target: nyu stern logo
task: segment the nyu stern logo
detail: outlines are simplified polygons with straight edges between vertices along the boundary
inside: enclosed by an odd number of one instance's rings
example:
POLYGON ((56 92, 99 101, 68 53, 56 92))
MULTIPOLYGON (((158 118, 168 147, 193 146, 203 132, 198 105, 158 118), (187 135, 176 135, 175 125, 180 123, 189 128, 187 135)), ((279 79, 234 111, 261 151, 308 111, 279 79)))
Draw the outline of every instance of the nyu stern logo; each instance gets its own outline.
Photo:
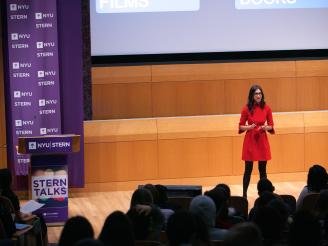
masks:
POLYGON ((36 142, 29 142, 28 145, 29 150, 36 150, 37 147, 36 142))

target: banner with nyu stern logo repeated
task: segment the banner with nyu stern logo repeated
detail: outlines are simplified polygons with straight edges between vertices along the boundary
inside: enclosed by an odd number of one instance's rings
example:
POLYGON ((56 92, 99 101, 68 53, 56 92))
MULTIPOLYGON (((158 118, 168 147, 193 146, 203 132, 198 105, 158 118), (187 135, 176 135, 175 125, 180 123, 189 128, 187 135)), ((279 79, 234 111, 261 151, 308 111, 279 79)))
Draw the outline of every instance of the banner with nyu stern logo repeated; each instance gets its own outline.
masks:
POLYGON ((17 149, 18 137, 60 134, 61 130, 60 95, 58 53, 57 14, 57 8, 56 0, 7 0, 7 11, 8 67, 8 73, 10 97, 9 99, 11 116, 6 118, 12 127, 11 142, 12 146, 7 146, 12 149, 10 157, 15 165, 15 171, 16 175, 28 175, 28 168, 30 161, 29 155, 22 155, 17 153, 17 149))

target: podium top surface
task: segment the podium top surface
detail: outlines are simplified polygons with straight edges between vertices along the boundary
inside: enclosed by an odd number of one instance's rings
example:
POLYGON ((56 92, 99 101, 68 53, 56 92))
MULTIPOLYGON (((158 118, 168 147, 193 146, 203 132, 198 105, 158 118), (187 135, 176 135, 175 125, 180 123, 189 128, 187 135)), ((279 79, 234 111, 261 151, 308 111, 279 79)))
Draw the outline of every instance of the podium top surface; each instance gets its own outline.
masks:
POLYGON ((48 135, 44 136, 26 137, 20 137, 18 140, 18 153, 23 154, 33 154, 37 155, 46 154, 67 154, 77 152, 79 152, 80 148, 80 135, 68 134, 64 135, 48 135))

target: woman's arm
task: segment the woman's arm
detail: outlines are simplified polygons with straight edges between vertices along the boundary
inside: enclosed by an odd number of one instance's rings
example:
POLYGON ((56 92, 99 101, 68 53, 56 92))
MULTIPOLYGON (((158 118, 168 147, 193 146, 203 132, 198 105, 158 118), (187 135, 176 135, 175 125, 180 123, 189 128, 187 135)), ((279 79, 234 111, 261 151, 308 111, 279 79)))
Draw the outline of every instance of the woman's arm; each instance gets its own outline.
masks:
POLYGON ((268 125, 265 125, 261 126, 261 129, 265 131, 270 131, 274 128, 272 126, 268 125))

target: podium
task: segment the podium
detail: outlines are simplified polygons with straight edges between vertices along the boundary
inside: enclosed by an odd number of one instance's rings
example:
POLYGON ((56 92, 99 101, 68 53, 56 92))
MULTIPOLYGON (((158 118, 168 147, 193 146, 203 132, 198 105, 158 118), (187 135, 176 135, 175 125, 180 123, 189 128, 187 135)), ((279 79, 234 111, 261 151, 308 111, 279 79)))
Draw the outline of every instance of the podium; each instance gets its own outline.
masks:
POLYGON ((64 223, 68 217, 68 164, 69 166, 67 155, 74 153, 79 152, 80 148, 80 135, 46 135, 48 136, 26 137, 22 137, 18 139, 18 154, 31 154, 30 163, 31 163, 29 171, 29 194, 30 198, 40 203, 45 205, 34 212, 36 214, 42 214, 45 220, 48 225, 59 225, 64 223))

